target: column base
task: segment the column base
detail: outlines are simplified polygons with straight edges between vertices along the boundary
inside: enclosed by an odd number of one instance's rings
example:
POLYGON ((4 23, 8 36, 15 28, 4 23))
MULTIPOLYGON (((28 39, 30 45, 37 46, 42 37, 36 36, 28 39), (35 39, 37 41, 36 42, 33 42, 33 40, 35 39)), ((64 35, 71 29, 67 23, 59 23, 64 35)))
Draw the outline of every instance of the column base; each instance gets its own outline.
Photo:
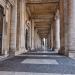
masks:
POLYGON ((2 50, 2 53, 0 54, 1 56, 8 57, 9 55, 9 50, 5 49, 7 50, 2 50))
POLYGON ((63 55, 64 55, 64 52, 65 48, 63 47, 59 49, 58 54, 63 55))
POLYGON ((31 51, 34 51, 35 49, 36 48, 31 48, 31 51))
POLYGON ((74 58, 75 60, 75 50, 69 50, 69 57, 74 58))
POLYGON ((23 53, 26 53, 28 51, 24 48, 20 48, 19 50, 13 49, 15 50, 10 50, 9 52, 9 56, 14 56, 19 55, 23 53))
POLYGON ((9 56, 15 56, 15 51, 14 50, 10 50, 9 52, 9 56))
POLYGON ((20 49, 15 51, 15 56, 18 55, 25 53, 27 53, 29 51, 24 48, 22 48, 20 49))
POLYGON ((66 52, 64 48, 63 48, 59 50, 58 53, 58 54, 66 56, 69 56, 68 52, 66 52))

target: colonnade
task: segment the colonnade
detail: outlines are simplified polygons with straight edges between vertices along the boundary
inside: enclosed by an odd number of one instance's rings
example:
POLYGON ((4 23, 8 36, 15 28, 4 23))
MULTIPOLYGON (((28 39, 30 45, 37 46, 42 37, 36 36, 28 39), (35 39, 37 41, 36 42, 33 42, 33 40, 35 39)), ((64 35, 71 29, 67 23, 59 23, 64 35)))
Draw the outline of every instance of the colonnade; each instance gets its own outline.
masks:
POLYGON ((34 49, 34 21, 31 19, 30 21, 29 16, 26 9, 27 9, 25 0, 8 0, 10 1, 5 0, 7 1, 0 1, 0 3, 2 2, 3 4, 4 5, 0 4, 0 5, 2 5, 4 9, 4 13, 2 13, 6 15, 3 17, 4 22, 3 20, 3 34, 2 37, 3 35, 2 42, 2 54, 5 55, 15 55, 27 52, 28 50, 27 49, 32 49, 30 50, 34 49), (26 35, 26 29, 28 31, 27 38, 26 35), (26 44, 27 44, 27 48, 28 47, 26 50, 26 44), (29 43, 25 43, 26 41, 29 43), (28 38, 28 41, 27 40, 28 38))
MULTIPOLYGON (((35 28, 35 24, 34 19, 30 18, 30 15, 27 13, 30 11, 27 11, 26 1, 24 0, 4 0, 6 1, 0 0, 0 5, 4 8, 3 17, 3 25, 2 42, 2 54, 7 55, 15 55, 23 53, 28 51, 29 50, 34 50, 36 48, 41 48, 42 42, 40 37, 36 29, 35 28), (26 48, 26 44, 27 46, 29 48, 26 48), (38 39, 37 43, 36 40, 36 39, 38 39), (27 30, 28 32, 25 31, 27 30), (28 37, 28 42, 27 40, 28 37)), ((75 0, 60 0, 59 5, 59 7, 58 7, 56 12, 55 15, 53 22, 50 26, 50 29, 47 40, 48 48, 49 48, 56 51, 60 54, 67 55, 65 56, 70 56, 74 57, 75 55, 75 34, 74 36, 75 32, 75 20, 74 22, 75 16, 75 0)))

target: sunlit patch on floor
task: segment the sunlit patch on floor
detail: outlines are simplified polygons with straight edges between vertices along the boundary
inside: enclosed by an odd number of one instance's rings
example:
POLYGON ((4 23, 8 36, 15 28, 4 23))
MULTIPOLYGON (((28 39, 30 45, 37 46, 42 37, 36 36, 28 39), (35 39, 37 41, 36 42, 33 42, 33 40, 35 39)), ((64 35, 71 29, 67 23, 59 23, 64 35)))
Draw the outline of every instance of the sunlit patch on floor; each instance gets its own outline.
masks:
POLYGON ((26 64, 24 63, 33 64, 60 64, 54 59, 27 59, 23 61, 20 63, 26 64))

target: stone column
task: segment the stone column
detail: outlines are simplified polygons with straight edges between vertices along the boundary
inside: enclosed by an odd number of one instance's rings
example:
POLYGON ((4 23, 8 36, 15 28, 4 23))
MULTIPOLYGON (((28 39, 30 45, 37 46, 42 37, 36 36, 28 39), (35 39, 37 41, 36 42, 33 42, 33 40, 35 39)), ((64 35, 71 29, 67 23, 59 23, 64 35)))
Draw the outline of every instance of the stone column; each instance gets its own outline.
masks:
POLYGON ((60 0, 59 6, 60 18, 60 47, 59 54, 65 55, 65 31, 64 18, 64 0, 60 0))
POLYGON ((68 25, 68 1, 70 0, 64 0, 64 19, 65 31, 65 55, 68 56, 69 55, 68 51, 69 53, 68 48, 68 28, 69 30, 68 25))
POLYGON ((20 23, 21 21, 20 25, 21 23, 20 28, 20 47, 21 51, 24 51, 25 49, 25 20, 26 14, 25 16, 26 12, 26 7, 25 0, 21 0, 21 5, 20 10, 21 8, 20 14, 21 12, 20 23))
POLYGON ((34 47, 34 20, 32 20, 32 27, 31 25, 32 32, 31 30, 32 38, 31 36, 32 42, 32 48, 31 48, 33 51, 34 47))
POLYGON ((42 48, 42 37, 41 39, 41 50, 42 48))
POLYGON ((20 48, 20 24, 21 26, 20 21, 20 16, 21 18, 20 13, 20 8, 21 10, 20 5, 21 1, 19 0, 17 2, 17 28, 16 32, 17 30, 16 41, 16 48, 18 52, 20 48))
POLYGON ((47 41, 48 40, 47 44, 49 45, 47 46, 49 49, 50 44, 49 46, 50 42, 49 38, 50 40, 50 38, 48 33, 47 41))
POLYGON ((55 50, 56 43, 55 38, 56 34, 55 27, 55 20, 53 20, 53 49, 55 50))
POLYGON ((48 38, 48 48, 50 48, 50 33, 49 31, 48 38))
POLYGON ((53 25, 51 25, 50 30, 51 28, 51 33, 50 31, 51 35, 50 36, 51 47, 52 51, 54 47, 53 42, 53 25))
POLYGON ((60 48, 60 19, 59 15, 59 11, 58 9, 55 17, 55 46, 57 52, 60 48))
POLYGON ((29 46, 31 50, 31 22, 30 20, 30 24, 29 33, 29 46))
POLYGON ((11 15, 11 4, 8 2, 6 2, 6 7, 5 5, 4 10, 2 17, 3 17, 3 24, 2 29, 3 27, 2 32, 2 46, 3 50, 2 48, 2 54, 6 55, 7 57, 9 50, 9 45, 10 41, 9 43, 10 39, 10 27, 11 15), (5 13, 5 16, 3 16, 4 15, 5 13))
POLYGON ((16 47, 16 35, 17 23, 17 0, 15 0, 15 3, 13 7, 12 8, 12 15, 11 24, 11 28, 10 35, 11 33, 10 38, 10 50, 9 54, 11 55, 15 55, 16 47))
POLYGON ((8 2, 7 1, 6 8, 6 22, 5 26, 6 24, 5 29, 5 35, 6 39, 5 44, 5 50, 4 54, 7 55, 8 55, 9 51, 10 41, 10 32, 11 20, 11 7, 12 5, 8 2))
MULTIPOLYGON (((2 36, 2 52, 1 50, 2 54, 7 54, 6 45, 6 17, 4 16, 3 19, 3 26, 2 33, 3 31, 2 36)), ((5 15, 6 13, 6 2, 2 0, 0 0, 0 5, 2 5, 4 9, 4 13, 3 14, 5 15)))
POLYGON ((75 57, 75 0, 69 0, 69 16, 68 23, 69 21, 68 32, 68 42, 69 54, 70 57, 75 57))

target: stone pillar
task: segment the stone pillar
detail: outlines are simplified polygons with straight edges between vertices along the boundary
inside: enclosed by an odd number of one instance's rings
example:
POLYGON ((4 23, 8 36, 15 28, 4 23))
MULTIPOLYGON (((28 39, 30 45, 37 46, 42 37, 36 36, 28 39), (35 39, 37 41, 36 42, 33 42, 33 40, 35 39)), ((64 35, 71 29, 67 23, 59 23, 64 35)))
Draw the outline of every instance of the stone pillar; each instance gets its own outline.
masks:
POLYGON ((53 40, 53 25, 51 25, 50 30, 51 30, 50 34, 51 33, 50 38, 51 46, 52 51, 54 47, 53 40))
POLYGON ((60 48, 60 19, 59 15, 59 11, 58 9, 55 17, 55 46, 57 52, 60 48))
POLYGON ((56 39, 55 35, 56 37, 55 25, 55 20, 53 20, 53 48, 55 51, 56 44, 56 42, 55 37, 56 39))
MULTIPOLYGON (((3 30, 2 39, 2 52, 1 50, 2 54, 7 54, 6 45, 6 17, 4 16, 3 19, 3 27, 2 32, 3 30)), ((5 1, 1 0, 0 1, 0 5, 2 5, 4 9, 4 14, 5 16, 6 12, 6 5, 5 1)))
POLYGON ((69 55, 68 50, 68 28, 69 30, 68 25, 68 1, 70 0, 64 0, 64 19, 65 31, 65 55, 68 56, 69 55))
POLYGON ((41 50, 42 48, 42 37, 41 39, 41 50))
POLYGON ((31 22, 30 20, 30 24, 29 33, 29 46, 31 50, 31 22))
POLYGON ((17 23, 17 0, 15 0, 15 3, 13 7, 12 8, 12 15, 11 24, 11 28, 10 35, 11 33, 10 38, 10 47, 9 50, 10 48, 9 54, 11 55, 15 55, 16 47, 16 35, 17 23))
POLYGON ((68 42, 69 54, 70 57, 75 57, 75 0, 69 0, 69 16, 68 23, 69 21, 68 32, 68 42))
POLYGON ((65 55, 65 31, 64 18, 64 0, 60 0, 59 6, 60 16, 60 47, 59 54, 65 55))
POLYGON ((21 24, 20 22, 21 25, 20 26, 20 47, 21 51, 24 51, 25 49, 25 20, 26 14, 25 16, 26 12, 26 7, 25 0, 21 0, 20 4, 21 2, 21 8, 20 6, 21 12, 20 10, 21 15, 20 20, 21 24))
POLYGON ((47 41, 48 39, 48 48, 50 48, 50 40, 51 36, 50 38, 50 33, 49 31, 48 37, 47 41))
POLYGON ((50 27, 49 39, 50 43, 49 41, 49 47, 51 50, 51 29, 50 27))
POLYGON ((10 32, 11 20, 11 6, 12 6, 8 1, 6 4, 6 22, 5 26, 6 24, 5 29, 5 38, 6 36, 5 45, 5 50, 4 54, 7 55, 8 55, 9 51, 10 41, 10 32))
POLYGON ((47 41, 48 40, 47 45, 48 49, 50 45, 50 38, 48 33, 47 41))
POLYGON ((20 9, 21 11, 20 5, 21 1, 19 0, 17 2, 17 28, 16 32, 17 30, 16 41, 16 48, 18 52, 20 48, 20 9))
POLYGON ((32 42, 32 48, 31 48, 33 51, 34 47, 34 20, 32 20, 32 27, 31 25, 32 32, 31 30, 32 38, 31 36, 32 42))

